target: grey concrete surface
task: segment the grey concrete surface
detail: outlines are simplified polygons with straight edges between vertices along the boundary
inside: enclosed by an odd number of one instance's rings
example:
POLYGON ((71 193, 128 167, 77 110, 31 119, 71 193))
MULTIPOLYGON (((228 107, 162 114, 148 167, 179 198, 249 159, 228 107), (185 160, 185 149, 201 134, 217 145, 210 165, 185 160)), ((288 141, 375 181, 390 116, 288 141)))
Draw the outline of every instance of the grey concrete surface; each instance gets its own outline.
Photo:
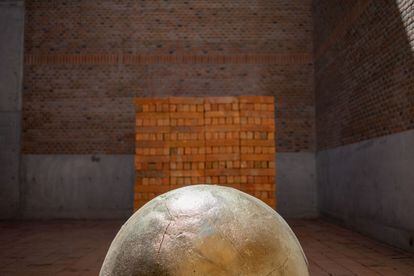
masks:
POLYGON ((19 207, 19 184, 20 176, 19 178, 20 148, 19 142, 20 132, 20 116, 19 112, 0 112, 0 219, 17 217, 19 207))
POLYGON ((127 218, 132 214, 133 202, 134 170, 134 155, 22 155, 22 182, 21 205, 23 218, 36 218, 49 219, 53 218, 98 219, 127 218))
POLYGON ((284 218, 313 218, 318 216, 317 197, 317 191, 315 169, 315 153, 300 152, 296 153, 276 153, 276 171, 277 179, 276 183, 277 203, 277 210, 284 218))
POLYGON ((335 219, 351 228, 367 234, 390 244, 409 250, 414 252, 414 130, 404 132, 323 151, 317 153, 316 163, 318 182, 318 195, 321 214, 335 219))
POLYGON ((16 111, 21 109, 22 67, 23 54, 24 18, 24 10, 23 1, 0 1, 0 59, 1 63, 0 70, 0 111, 16 111))
POLYGON ((21 106, 23 59, 24 9, 23 1, 0 1, 0 219, 12 218, 17 216, 19 208, 19 183, 20 149, 21 115, 21 106))
MULTIPOLYGON (((23 218, 40 218, 44 219, 59 218, 124 218, 132 215, 134 177, 134 155, 23 155, 22 160, 21 209, 23 218)), ((278 212, 286 218, 308 218, 317 216, 316 196, 315 161, 313 153, 277 153, 277 186, 278 212)))

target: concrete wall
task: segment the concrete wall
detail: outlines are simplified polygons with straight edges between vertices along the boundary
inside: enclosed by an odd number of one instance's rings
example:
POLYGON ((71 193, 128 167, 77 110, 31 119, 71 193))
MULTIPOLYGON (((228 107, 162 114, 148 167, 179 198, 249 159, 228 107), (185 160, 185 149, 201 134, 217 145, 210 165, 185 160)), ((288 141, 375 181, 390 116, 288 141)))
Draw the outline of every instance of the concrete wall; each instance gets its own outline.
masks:
POLYGON ((316 157, 320 209, 322 215, 338 219, 346 225, 383 241, 399 247, 414 251, 414 202, 413 198, 414 192, 414 130, 400 133, 318 152, 316 157))
POLYGON ((57 218, 108 219, 113 218, 127 218, 132 214, 134 177, 134 155, 22 155, 22 188, 21 201, 23 218, 40 218, 44 219, 57 218))
POLYGON ((20 149, 21 115, 21 107, 23 44, 24 16, 24 10, 23 1, 0 1, 0 103, 0 219, 14 217, 17 215, 19 206, 19 171, 20 149))
POLYGON ((276 170, 277 180, 276 184, 277 198, 277 210, 283 217, 290 218, 313 218, 318 216, 317 193, 315 166, 315 154, 313 153, 297 152, 299 153, 277 153, 276 156, 277 163, 276 170))
MULTIPOLYGON (((21 209, 23 218, 40 218, 44 219, 57 218, 80 218, 84 219, 115 218, 126 218, 132 214, 134 177, 134 155, 22 155, 22 178, 21 209)), ((277 157, 277 189, 278 211, 282 216, 291 218, 296 217, 317 217, 317 207, 315 169, 315 159, 313 153, 279 153, 277 157)))

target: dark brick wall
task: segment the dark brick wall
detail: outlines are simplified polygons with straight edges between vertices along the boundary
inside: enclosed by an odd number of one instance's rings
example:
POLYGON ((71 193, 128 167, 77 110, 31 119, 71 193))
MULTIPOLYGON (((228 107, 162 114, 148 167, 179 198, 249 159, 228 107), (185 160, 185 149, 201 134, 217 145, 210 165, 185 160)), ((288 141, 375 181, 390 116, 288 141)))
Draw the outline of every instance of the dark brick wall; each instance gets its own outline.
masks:
POLYGON ((372 138, 408 130, 414 127, 414 0, 401 0, 397 1, 385 0, 336 1, 328 0, 318 0, 313 3, 315 18, 315 81, 317 149, 331 148, 372 138))
POLYGON ((99 0, 58 0, 54 1, 36 0, 28 0, 26 4, 27 16, 26 54, 53 53, 117 53, 121 51, 125 53, 185 53, 210 54, 214 53, 291 52, 312 52, 311 36, 312 32, 311 0, 267 0, 263 1, 235 0, 224 1, 218 0, 169 1, 99 0))
POLYGON ((79 0, 75 1, 40 1, 29 0, 26 4, 25 62, 23 112, 23 152, 27 154, 89 154, 93 153, 130 154, 134 153, 134 111, 133 98, 139 96, 193 96, 268 95, 275 96, 276 113, 277 150, 283 152, 314 151, 314 119, 312 15, 311 1, 296 0, 258 1, 134 1, 130 0, 108 1, 79 0))
POLYGON ((332 1, 326 0, 313 1, 314 22, 315 26, 317 26, 314 30, 314 41, 315 49, 319 49, 329 38, 333 33, 339 22, 343 22, 345 16, 351 13, 353 8, 359 0, 336 0, 332 1))

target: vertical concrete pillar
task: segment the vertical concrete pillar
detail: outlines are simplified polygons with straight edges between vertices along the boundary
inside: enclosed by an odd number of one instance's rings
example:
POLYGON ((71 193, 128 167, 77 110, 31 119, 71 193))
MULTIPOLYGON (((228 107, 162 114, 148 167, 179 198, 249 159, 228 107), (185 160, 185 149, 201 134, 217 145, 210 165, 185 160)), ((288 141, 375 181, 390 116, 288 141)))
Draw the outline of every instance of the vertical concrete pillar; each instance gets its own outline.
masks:
POLYGON ((24 1, 13 1, 0 1, 0 219, 11 218, 17 216, 19 208, 19 177, 20 155, 21 112, 22 79, 23 69, 23 48, 24 26, 24 1))

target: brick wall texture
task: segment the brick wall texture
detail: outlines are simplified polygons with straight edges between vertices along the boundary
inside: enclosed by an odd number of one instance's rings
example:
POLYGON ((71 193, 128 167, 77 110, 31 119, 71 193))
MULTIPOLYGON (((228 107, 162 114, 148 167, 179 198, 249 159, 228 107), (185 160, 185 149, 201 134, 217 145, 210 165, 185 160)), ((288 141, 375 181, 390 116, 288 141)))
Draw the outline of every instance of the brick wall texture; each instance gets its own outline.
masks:
POLYGON ((315 86, 317 149, 331 148, 381 136, 414 129, 414 0, 399 0, 395 1, 381 0, 316 0, 313 4, 315 27, 314 43, 315 47, 315 86))
POLYGON ((275 141, 274 98, 259 96, 243 96, 239 97, 181 97, 159 98, 137 98, 135 102, 136 110, 136 145, 135 158, 136 178, 134 207, 137 209, 156 196, 170 190, 192 184, 218 184, 235 188, 248 193, 262 200, 274 208, 276 204, 275 195, 275 141))
POLYGON ((173 1, 93 0, 55 1, 27 0, 26 6, 24 90, 23 105, 23 153, 31 154, 133 154, 135 149, 135 97, 196 96, 225 96, 258 95, 273 96, 275 100, 276 145, 279 152, 313 151, 315 147, 314 77, 312 57, 313 53, 312 0, 224 1, 173 1))

